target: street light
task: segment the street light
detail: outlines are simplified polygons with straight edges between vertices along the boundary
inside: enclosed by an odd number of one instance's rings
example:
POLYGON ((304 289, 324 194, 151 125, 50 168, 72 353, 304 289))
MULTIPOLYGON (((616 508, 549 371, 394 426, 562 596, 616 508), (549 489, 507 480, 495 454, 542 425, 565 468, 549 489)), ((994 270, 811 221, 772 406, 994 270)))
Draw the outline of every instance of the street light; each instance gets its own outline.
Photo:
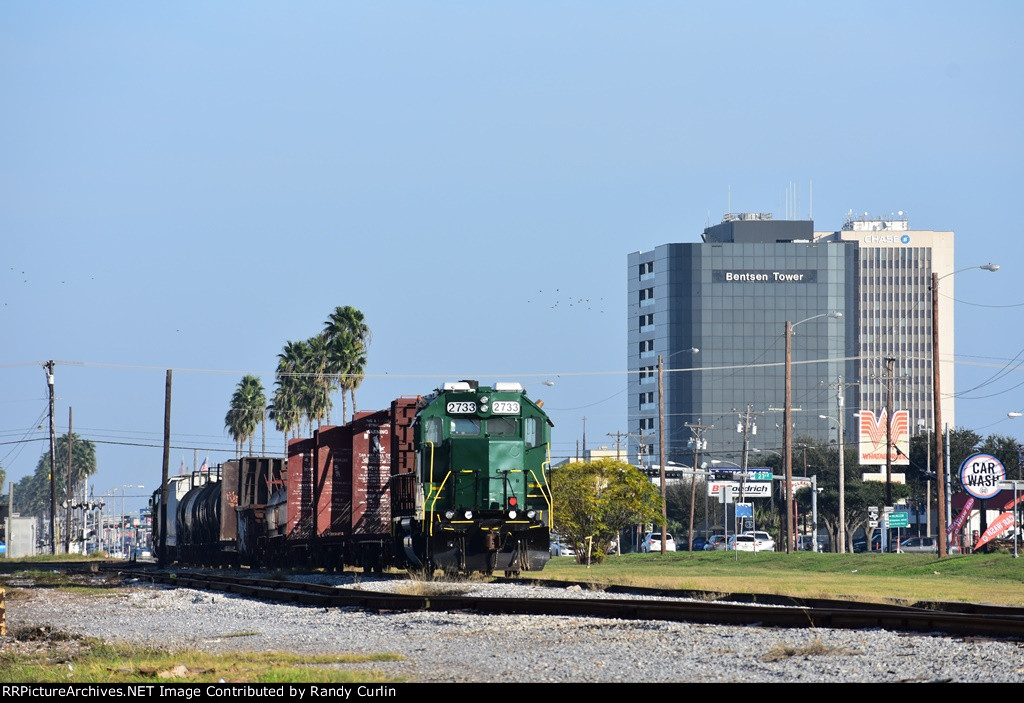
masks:
POLYGON ((785 344, 784 425, 783 429, 784 449, 783 459, 785 479, 786 515, 786 553, 792 553, 794 547, 793 540, 794 535, 792 495, 792 446, 791 425, 792 421, 791 376, 792 357, 791 346, 791 338, 793 328, 808 321, 824 317, 840 318, 844 315, 840 310, 812 316, 794 323, 786 321, 785 326, 785 344))
POLYGON ((938 557, 943 558, 947 556, 946 495, 944 483, 945 479, 942 433, 939 357, 939 338, 938 289, 940 280, 960 272, 976 268, 992 272, 998 271, 999 265, 989 263, 984 265, 970 266, 940 276, 933 271, 931 281, 932 315, 932 360, 933 382, 933 409, 937 466, 938 536, 938 557))

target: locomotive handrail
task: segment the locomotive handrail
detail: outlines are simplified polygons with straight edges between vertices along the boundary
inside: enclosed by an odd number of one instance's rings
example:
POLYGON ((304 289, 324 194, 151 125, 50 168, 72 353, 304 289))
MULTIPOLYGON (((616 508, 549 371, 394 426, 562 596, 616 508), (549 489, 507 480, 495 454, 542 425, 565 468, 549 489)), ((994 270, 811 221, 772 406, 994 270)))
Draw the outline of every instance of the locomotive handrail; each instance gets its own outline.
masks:
MULTIPOLYGON (((433 494, 430 510, 431 515, 435 515, 434 505, 436 505, 436 501, 448 479, 453 474, 449 470, 444 479, 433 494)), ((430 526, 428 534, 433 537, 433 520, 429 521, 430 526)), ((431 490, 433 490, 433 483, 431 483, 431 490)))
POLYGON ((551 467, 551 462, 550 451, 551 445, 548 441, 545 445, 546 447, 547 460, 543 462, 541 467, 542 471, 542 475, 547 492, 546 501, 548 505, 548 526, 550 527, 553 522, 553 496, 551 487, 548 483, 548 478, 551 467))

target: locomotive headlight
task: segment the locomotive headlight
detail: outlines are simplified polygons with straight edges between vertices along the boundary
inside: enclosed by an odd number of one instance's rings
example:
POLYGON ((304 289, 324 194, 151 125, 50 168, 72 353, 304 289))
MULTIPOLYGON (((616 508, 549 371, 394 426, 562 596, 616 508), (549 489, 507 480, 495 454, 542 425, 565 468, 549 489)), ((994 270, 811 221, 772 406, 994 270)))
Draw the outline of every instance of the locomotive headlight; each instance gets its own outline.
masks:
POLYGON ((488 401, 489 400, 487 396, 481 396, 479 399, 481 403, 486 404, 488 401))
POLYGON ((536 516, 536 511, 534 510, 529 510, 526 514, 527 518, 533 520, 536 516))
POLYGON ((455 516, 455 511, 450 509, 445 512, 445 518, 448 520, 452 520, 455 516))
POLYGON ((473 519, 473 511, 471 510, 466 510, 464 513, 464 519, 469 520, 473 519))
POLYGON ((515 520, 518 514, 516 510, 509 510, 508 513, 508 518, 512 520, 515 520))

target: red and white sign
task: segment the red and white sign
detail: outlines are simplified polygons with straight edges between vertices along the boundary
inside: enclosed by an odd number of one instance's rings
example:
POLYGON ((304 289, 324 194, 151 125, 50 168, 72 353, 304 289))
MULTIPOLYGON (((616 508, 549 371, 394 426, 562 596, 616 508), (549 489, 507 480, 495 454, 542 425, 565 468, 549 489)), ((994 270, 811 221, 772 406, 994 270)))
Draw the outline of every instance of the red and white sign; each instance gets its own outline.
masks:
POLYGON ((989 541, 997 537, 1014 525, 1014 516, 1012 513, 1004 512, 993 522, 979 539, 974 546, 975 551, 989 541))
MULTIPOLYGON (((883 465, 887 464, 886 447, 886 410, 882 409, 877 419, 873 413, 868 411, 861 411, 859 415, 859 464, 864 465, 883 465)), ((894 465, 909 465, 909 432, 910 424, 909 411, 901 410, 893 413, 890 432, 892 445, 889 449, 889 464, 894 465)))
MULTIPOLYGON (((771 483, 763 481, 747 481, 743 482, 742 493, 744 498, 766 498, 771 496, 771 483)), ((723 490, 728 490, 733 499, 739 499, 741 496, 741 484, 737 481, 711 481, 708 486, 708 497, 719 497, 723 490)))
POLYGON ((947 532, 952 533, 958 533, 969 515, 975 501, 973 497, 967 499, 963 508, 956 518, 947 528, 947 532))

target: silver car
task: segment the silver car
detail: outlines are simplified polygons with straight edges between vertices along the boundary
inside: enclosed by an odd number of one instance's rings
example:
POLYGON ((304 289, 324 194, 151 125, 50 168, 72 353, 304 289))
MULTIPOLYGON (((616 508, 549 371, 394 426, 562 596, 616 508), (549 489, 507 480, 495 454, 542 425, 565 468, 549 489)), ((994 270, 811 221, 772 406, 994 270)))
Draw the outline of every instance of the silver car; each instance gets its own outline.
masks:
MULTIPOLYGON (((909 537, 900 541, 897 551, 903 553, 932 553, 937 554, 938 550, 938 536, 920 536, 918 537, 909 537)), ((951 548, 950 553, 956 553, 951 548)))

